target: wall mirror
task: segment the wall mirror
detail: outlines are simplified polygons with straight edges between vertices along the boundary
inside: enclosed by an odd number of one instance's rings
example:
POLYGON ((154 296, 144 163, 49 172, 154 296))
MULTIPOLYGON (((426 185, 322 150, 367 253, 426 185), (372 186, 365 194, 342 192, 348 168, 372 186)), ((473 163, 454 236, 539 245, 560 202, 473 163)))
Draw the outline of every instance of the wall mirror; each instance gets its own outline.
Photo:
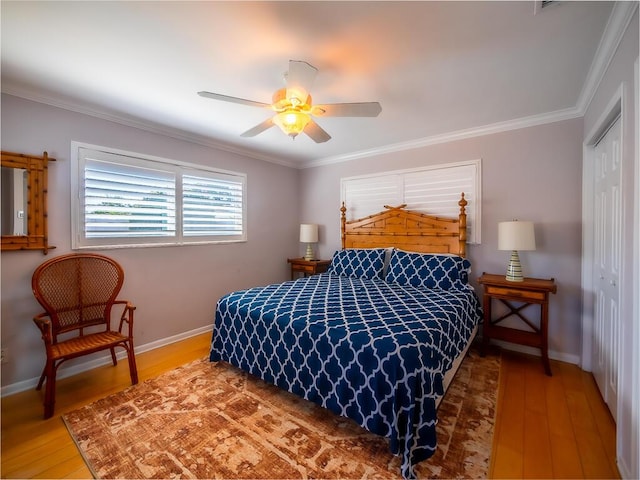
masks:
POLYGON ((0 164, 1 168, 0 185, 1 198, 0 209, 1 250, 43 250, 44 255, 53 247, 48 245, 47 230, 47 182, 48 162, 56 159, 49 158, 46 151, 41 157, 2 151, 0 164))

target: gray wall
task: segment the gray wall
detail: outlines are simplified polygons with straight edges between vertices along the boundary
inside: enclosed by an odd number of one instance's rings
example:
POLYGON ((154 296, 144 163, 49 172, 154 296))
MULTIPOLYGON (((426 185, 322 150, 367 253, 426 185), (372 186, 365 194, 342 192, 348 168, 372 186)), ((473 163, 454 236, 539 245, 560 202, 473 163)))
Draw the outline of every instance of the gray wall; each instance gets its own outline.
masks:
MULTIPOLYGON (((46 151, 58 161, 49 164, 49 243, 57 247, 46 256, 40 251, 10 251, 1 253, 1 347, 7 349, 8 362, 2 365, 2 386, 39 377, 45 360, 43 343, 31 318, 42 310, 31 293, 31 275, 36 266, 51 257, 70 252, 70 141, 78 141, 246 173, 248 186, 248 242, 235 244, 102 250, 122 264, 127 275, 121 297, 133 301, 137 306, 135 324, 136 345, 142 346, 212 324, 216 301, 221 295, 236 289, 282 281, 290 278, 286 259, 299 252, 301 247, 297 240, 299 209, 298 171, 293 169, 170 138, 85 115, 2 94, 1 128, 2 150, 39 155, 46 151)), ((67 364, 71 366, 87 359, 78 359, 67 364)))
MULTIPOLYGON (((527 277, 556 278, 559 293, 551 298, 550 311, 549 342, 550 353, 553 357, 577 363, 581 348, 581 214, 582 118, 565 121, 378 156, 302 170, 300 182, 301 192, 305 192, 301 213, 305 219, 321 225, 319 252, 321 257, 328 258, 340 246, 339 223, 340 179, 344 177, 482 158, 482 244, 470 246, 468 256, 472 262, 474 279, 483 272, 504 274, 510 253, 497 250, 497 223, 513 219, 528 220, 535 222, 537 250, 519 254, 527 277)), ((535 319, 537 307, 530 307, 535 319)))

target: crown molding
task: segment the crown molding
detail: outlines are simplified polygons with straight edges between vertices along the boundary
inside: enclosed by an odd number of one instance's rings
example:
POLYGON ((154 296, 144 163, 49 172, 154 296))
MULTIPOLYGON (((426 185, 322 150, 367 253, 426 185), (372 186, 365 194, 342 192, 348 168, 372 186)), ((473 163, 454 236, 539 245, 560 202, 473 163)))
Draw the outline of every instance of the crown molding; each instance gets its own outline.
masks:
POLYGON ((299 168, 299 163, 291 162, 254 151, 233 146, 222 142, 215 141, 208 137, 191 133, 178 129, 164 126, 119 114, 118 115, 110 113, 73 102, 65 101, 14 85, 2 83, 2 93, 82 114, 160 135, 224 151, 246 157, 264 161, 292 168, 299 168))
POLYGON ((635 12, 639 5, 639 1, 624 1, 615 3, 612 11, 599 44, 576 105, 576 107, 581 113, 584 116, 611 62, 635 12))
POLYGON ((580 117, 585 114, 576 108, 573 108, 481 126, 383 146, 304 162, 290 162, 251 150, 238 148, 221 142, 217 142, 209 138, 180 130, 120 115, 113 114, 72 102, 68 102, 26 89, 10 85, 2 84, 2 93, 19 97, 24 99, 83 114, 153 133, 255 159, 291 168, 304 169, 333 164, 390 153, 413 149, 513 130, 580 117))
POLYGON ((300 168, 310 168, 348 161, 407 150, 483 136, 514 130, 572 119, 584 116, 576 107, 557 111, 495 123, 491 124, 423 138, 414 140, 387 145, 372 149, 364 150, 343 155, 335 156, 308 162, 300 168))

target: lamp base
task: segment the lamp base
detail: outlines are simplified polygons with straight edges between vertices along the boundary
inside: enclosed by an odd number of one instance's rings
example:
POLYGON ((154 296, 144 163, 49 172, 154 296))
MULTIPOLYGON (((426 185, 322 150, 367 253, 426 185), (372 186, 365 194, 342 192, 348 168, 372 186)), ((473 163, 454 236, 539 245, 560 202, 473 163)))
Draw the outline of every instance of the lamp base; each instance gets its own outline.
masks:
POLYGON ((518 252, 514 249, 511 253, 510 261, 507 270, 506 277, 505 277, 507 281, 517 282, 521 282, 525 279, 523 277, 521 264, 519 258, 518 252))
POLYGON ((313 249, 310 243, 308 243, 307 246, 306 252, 304 258, 307 261, 311 261, 315 259, 313 249))

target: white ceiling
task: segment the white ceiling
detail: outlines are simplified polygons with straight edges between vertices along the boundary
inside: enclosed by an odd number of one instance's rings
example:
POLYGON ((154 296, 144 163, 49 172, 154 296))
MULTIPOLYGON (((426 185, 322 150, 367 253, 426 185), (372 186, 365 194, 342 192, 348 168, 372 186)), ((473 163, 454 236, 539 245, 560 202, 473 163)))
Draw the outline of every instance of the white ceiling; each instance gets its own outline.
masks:
POLYGON ((541 9, 532 1, 500 2, 269 2, 177 2, 1 1, 2 92, 12 94, 287 165, 303 167, 401 149, 497 127, 580 115, 597 73, 593 66, 607 64, 598 48, 614 2, 563 2, 541 9), (290 59, 306 61, 320 69, 311 92, 315 103, 380 101, 383 112, 376 118, 321 118, 316 120, 333 138, 325 144, 317 144, 303 134, 293 141, 275 127, 253 138, 240 138, 241 133, 268 118, 269 110, 199 98, 196 92, 203 90, 269 103, 273 92, 284 85, 282 76, 290 59))

